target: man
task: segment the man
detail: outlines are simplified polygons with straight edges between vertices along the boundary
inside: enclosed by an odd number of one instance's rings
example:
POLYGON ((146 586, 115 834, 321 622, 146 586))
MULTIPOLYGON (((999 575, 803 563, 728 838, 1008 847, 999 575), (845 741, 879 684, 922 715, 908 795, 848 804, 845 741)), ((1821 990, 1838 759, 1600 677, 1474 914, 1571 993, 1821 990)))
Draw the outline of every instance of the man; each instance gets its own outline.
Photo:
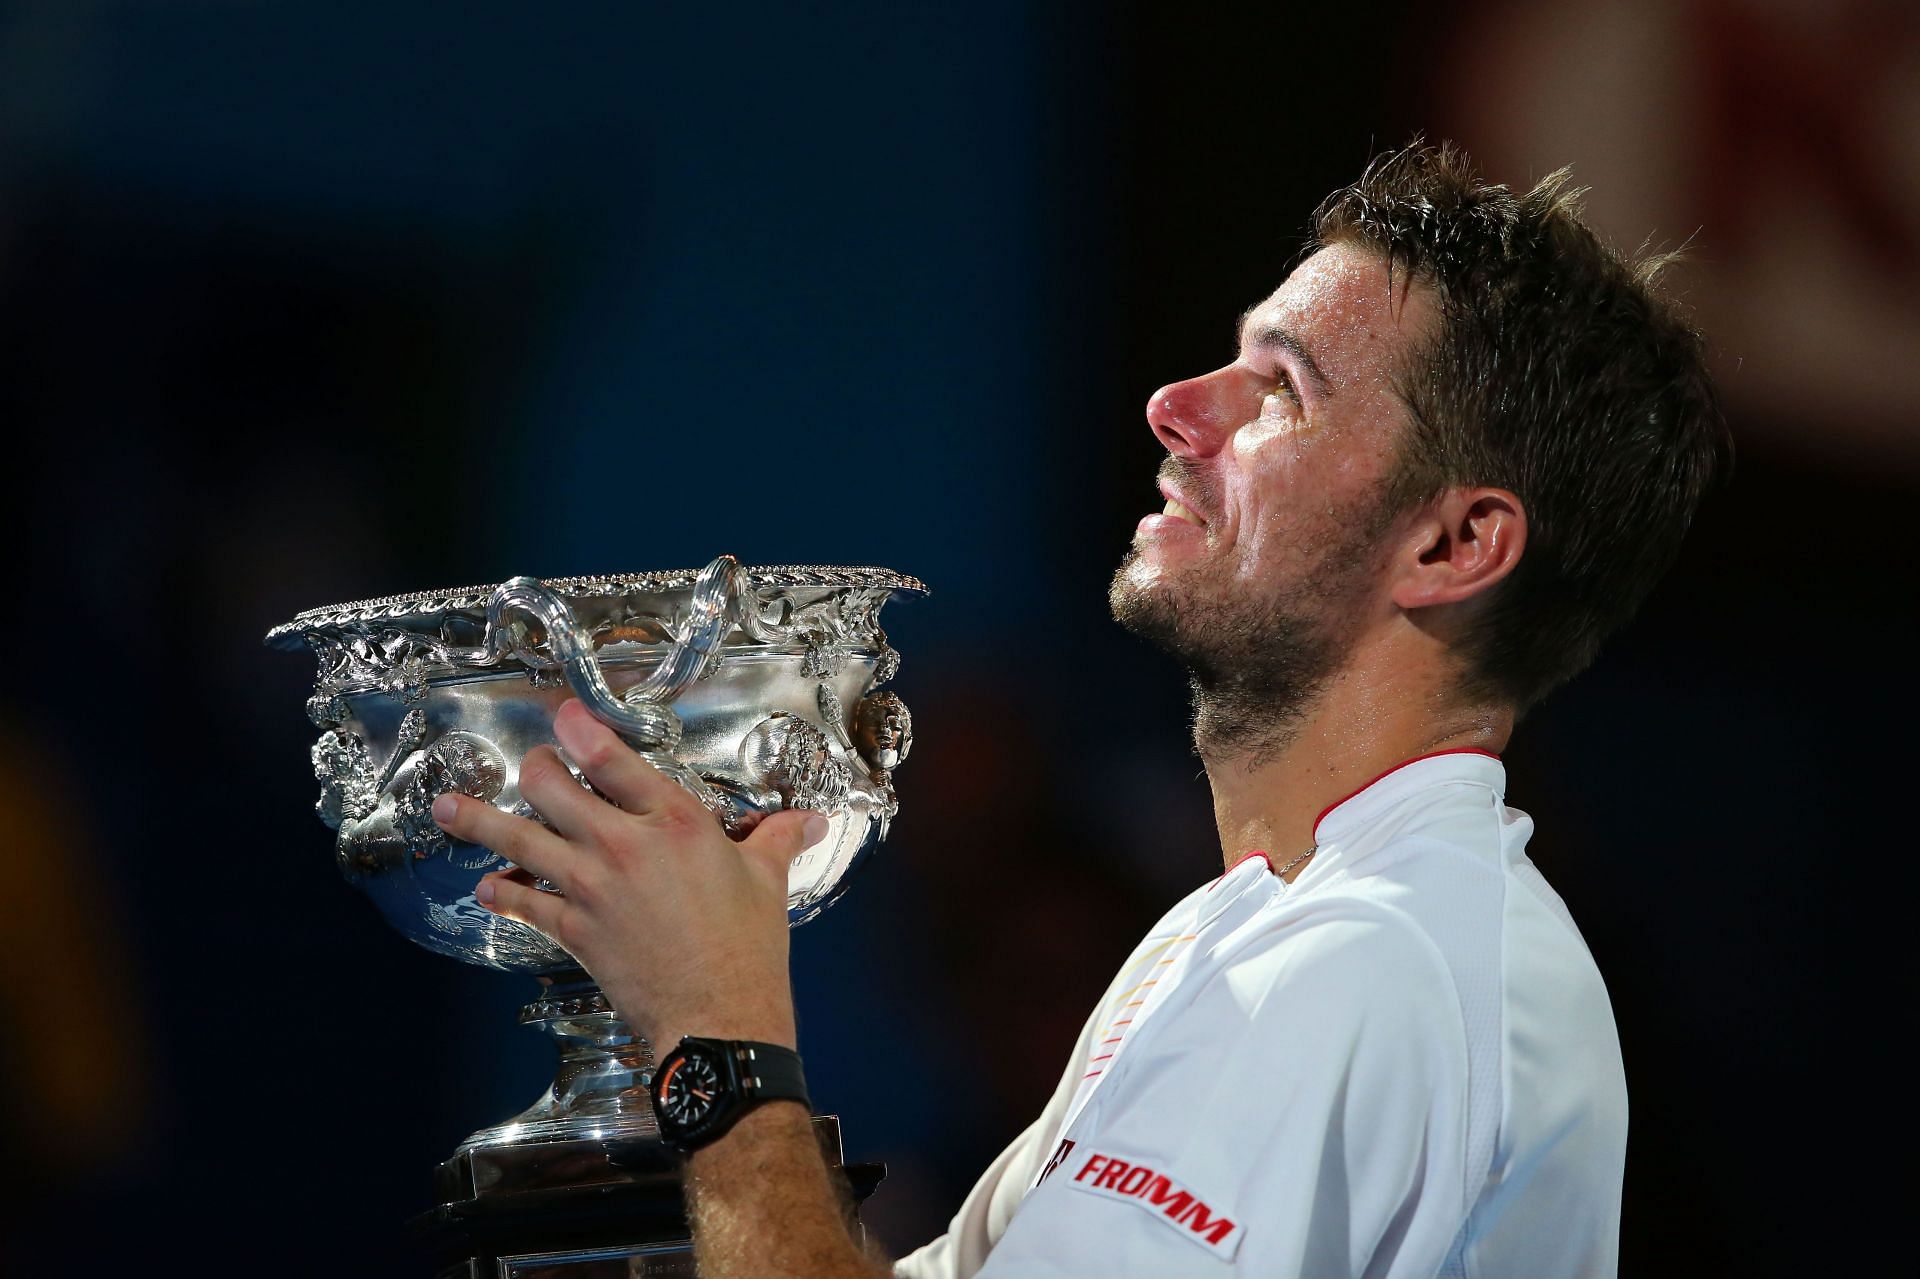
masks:
MULTIPOLYGON (((1700 498, 1730 454, 1696 334, 1649 291, 1654 269, 1618 260, 1581 224, 1563 173, 1522 196, 1478 182, 1458 152, 1418 144, 1380 160, 1315 215, 1315 251, 1243 321, 1233 363, 1155 393, 1146 416, 1169 455, 1160 473, 1165 510, 1143 519, 1110 593, 1115 617, 1184 662, 1194 690, 1194 741, 1212 785, 1225 874, 1178 904, 1141 944, 1089 1021, 1050 1105, 985 1174, 944 1237, 898 1264, 899 1275, 1590 1275, 1614 1270, 1626 1119, 1623 1069, 1604 985, 1566 910, 1523 853, 1532 822, 1504 804, 1500 752, 1520 715, 1589 662, 1666 568, 1700 498)), ((452 795, 435 808, 447 830, 503 851, 525 870, 485 880, 492 907, 543 929, 571 949, 657 1045, 692 1036, 794 1047, 783 903, 788 859, 820 835, 819 817, 782 812, 739 844, 576 704, 556 720, 558 740, 618 810, 577 787, 552 751, 529 755, 521 785, 552 830, 452 795), (564 898, 530 889, 527 872, 556 882, 564 898)), ((884 1274, 848 1237, 800 1103, 771 1100, 690 1155, 688 1173, 702 1274, 835 1276, 884 1274)))

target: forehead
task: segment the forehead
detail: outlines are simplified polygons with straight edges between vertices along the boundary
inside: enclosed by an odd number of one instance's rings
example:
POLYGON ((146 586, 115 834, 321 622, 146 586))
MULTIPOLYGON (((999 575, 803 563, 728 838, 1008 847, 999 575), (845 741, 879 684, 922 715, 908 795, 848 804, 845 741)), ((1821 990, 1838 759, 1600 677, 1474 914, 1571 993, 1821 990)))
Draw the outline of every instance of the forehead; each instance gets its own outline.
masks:
POLYGON ((1339 244, 1318 251, 1298 265, 1284 283, 1246 315, 1242 331, 1248 338, 1275 327, 1290 333, 1313 357, 1336 393, 1373 384, 1383 388, 1400 355, 1429 332, 1435 320, 1433 301, 1424 287, 1409 287, 1405 271, 1395 272, 1390 280, 1386 259, 1357 244, 1339 244))

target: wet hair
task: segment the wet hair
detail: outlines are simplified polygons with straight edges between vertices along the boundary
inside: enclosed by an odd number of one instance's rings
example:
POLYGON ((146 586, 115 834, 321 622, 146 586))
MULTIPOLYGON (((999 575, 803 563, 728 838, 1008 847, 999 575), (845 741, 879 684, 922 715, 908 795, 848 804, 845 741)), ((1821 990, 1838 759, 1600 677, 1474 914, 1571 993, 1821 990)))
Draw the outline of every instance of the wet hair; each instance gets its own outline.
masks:
POLYGON ((1563 168, 1523 194, 1483 182, 1460 149, 1417 141, 1372 162, 1358 182, 1327 197, 1314 216, 1315 247, 1359 243, 1387 259, 1390 277, 1429 287, 1440 304, 1437 331, 1406 358, 1395 385, 1410 421, 1388 499, 1402 513, 1454 486, 1494 486, 1514 492, 1525 509, 1529 533, 1520 563, 1479 602, 1454 640, 1467 700, 1505 702, 1521 713, 1592 663, 1603 641, 1626 623, 1673 561, 1700 500, 1731 466, 1732 446, 1707 367, 1703 338, 1654 284, 1675 253, 1628 258, 1606 246, 1581 219, 1580 195, 1563 168))

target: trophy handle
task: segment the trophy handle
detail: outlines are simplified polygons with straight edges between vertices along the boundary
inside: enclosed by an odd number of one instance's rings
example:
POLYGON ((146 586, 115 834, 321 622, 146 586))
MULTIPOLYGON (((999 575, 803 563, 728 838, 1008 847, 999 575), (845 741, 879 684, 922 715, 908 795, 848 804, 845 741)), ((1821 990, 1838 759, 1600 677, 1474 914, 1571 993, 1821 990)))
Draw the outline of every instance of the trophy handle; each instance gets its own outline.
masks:
POLYGON ((676 781, 731 827, 735 818, 735 807, 674 755, 683 726, 669 704, 707 671, 731 623, 741 587, 741 570, 735 557, 725 554, 708 563, 695 580, 686 628, 656 669, 643 682, 616 696, 597 661, 591 634, 579 623, 565 599, 535 578, 517 577, 497 588, 487 606, 488 643, 500 656, 510 655, 536 671, 560 668, 572 690, 595 716, 631 742, 652 765, 676 781), (546 653, 540 652, 515 614, 531 615, 546 632, 546 653))

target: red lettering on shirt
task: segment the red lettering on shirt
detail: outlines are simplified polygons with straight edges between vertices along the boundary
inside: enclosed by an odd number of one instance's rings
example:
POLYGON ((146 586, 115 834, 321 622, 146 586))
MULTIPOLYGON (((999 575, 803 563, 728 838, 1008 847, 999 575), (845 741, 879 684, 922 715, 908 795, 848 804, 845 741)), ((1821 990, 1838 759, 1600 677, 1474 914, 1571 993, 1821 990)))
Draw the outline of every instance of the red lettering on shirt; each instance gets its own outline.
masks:
POLYGON ((1036 1186, 1046 1180, 1061 1164, 1076 1144, 1074 1140, 1063 1138, 1059 1143, 1057 1149, 1035 1182, 1036 1186))
POLYGON ((1187 1225, 1195 1233, 1205 1235, 1211 1242, 1218 1244, 1236 1228, 1236 1224, 1223 1216, 1217 1219, 1212 1216, 1206 1204, 1196 1200, 1176 1219, 1187 1225))
MULTIPOLYGON (((1229 1211, 1206 1202, 1192 1191, 1142 1161, 1091 1152, 1069 1185, 1082 1191, 1135 1204, 1195 1244, 1227 1260, 1235 1254, 1244 1231, 1229 1211)), ((1064 1149, 1055 1159, 1064 1158, 1064 1149)))
POLYGON ((1144 1196, 1154 1207, 1160 1207, 1167 1216, 1177 1220, 1187 1211, 1188 1206, 1194 1202, 1191 1194, 1183 1190, 1176 1190, 1164 1175, 1156 1175, 1144 1196))

